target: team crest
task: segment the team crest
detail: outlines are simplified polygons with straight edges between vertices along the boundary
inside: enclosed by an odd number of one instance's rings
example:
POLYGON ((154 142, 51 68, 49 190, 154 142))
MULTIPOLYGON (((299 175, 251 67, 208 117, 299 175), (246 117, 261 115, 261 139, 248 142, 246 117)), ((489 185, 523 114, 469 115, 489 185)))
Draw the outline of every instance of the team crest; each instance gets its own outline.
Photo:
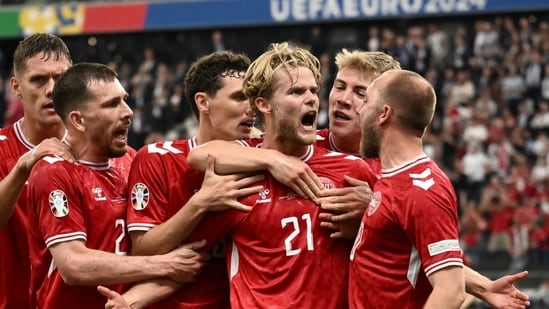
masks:
POLYGON ((63 191, 59 190, 55 190, 51 192, 50 191, 49 198, 50 210, 55 217, 60 218, 65 216, 69 213, 69 209, 68 202, 66 195, 63 191))
POLYGON ((322 183, 325 189, 331 189, 336 187, 334 182, 329 178, 323 177, 319 177, 320 182, 322 183))
POLYGON ((367 215, 370 216, 374 214, 377 210, 379 207, 381 203, 381 199, 382 197, 381 192, 377 191, 375 192, 374 192, 368 207, 367 211, 367 215))
POLYGON ((149 191, 148 187, 144 184, 140 183, 136 183, 133 187, 132 189, 131 196, 131 201, 132 207, 136 210, 141 210, 145 209, 148 204, 149 198, 149 191))

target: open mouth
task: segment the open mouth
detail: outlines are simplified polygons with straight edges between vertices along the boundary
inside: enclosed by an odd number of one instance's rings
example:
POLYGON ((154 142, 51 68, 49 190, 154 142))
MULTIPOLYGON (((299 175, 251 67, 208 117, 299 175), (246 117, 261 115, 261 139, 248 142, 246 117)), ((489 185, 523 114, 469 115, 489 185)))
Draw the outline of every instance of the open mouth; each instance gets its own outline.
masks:
POLYGON ((334 117, 335 118, 339 120, 345 120, 347 121, 352 119, 345 114, 341 112, 337 111, 336 111, 333 113, 334 117))
POLYGON ((306 127, 313 127, 314 123, 315 124, 317 113, 313 111, 306 113, 301 119, 301 124, 305 126, 306 127))
POLYGON ((127 129, 122 129, 116 130, 114 136, 117 140, 126 141, 127 139, 128 133, 128 129, 126 128, 127 129))
POLYGON ((247 127, 249 128, 253 127, 254 121, 253 119, 248 119, 246 120, 241 122, 240 125, 241 126, 247 127))

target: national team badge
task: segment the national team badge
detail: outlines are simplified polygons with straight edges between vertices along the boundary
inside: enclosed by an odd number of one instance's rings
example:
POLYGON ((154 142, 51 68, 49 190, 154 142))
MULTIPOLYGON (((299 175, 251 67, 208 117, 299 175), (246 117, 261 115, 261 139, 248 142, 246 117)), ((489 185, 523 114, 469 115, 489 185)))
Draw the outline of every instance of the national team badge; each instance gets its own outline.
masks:
POLYGON ((322 183, 325 189, 331 189, 336 187, 334 182, 329 178, 325 177, 319 177, 320 182, 322 183))
POLYGON ((381 199, 382 197, 381 192, 377 191, 375 192, 374 192, 368 207, 367 211, 367 215, 370 216, 374 214, 377 210, 379 207, 381 203, 381 199))
POLYGON ((55 217, 60 218, 65 216, 69 213, 69 209, 68 202, 66 195, 63 191, 59 190, 55 190, 51 192, 50 191, 49 198, 50 210, 55 217))
POLYGON ((137 210, 141 210, 145 209, 148 204, 149 198, 149 191, 148 187, 144 184, 141 183, 137 183, 133 186, 131 194, 131 203, 133 208, 137 210))

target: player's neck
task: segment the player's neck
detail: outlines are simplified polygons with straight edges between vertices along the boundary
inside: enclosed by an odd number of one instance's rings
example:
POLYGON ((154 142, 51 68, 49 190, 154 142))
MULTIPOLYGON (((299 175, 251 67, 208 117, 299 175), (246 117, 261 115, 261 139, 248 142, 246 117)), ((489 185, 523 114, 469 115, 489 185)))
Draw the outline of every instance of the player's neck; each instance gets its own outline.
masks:
POLYGON ((383 169, 388 169, 400 166, 406 163, 416 159, 421 156, 425 155, 422 144, 422 139, 417 137, 408 137, 404 138, 386 138, 384 143, 382 140, 379 156, 381 161, 381 165, 383 169))
POLYGON ((66 136, 66 130, 65 126, 61 123, 54 125, 49 125, 45 126, 33 121, 27 121, 26 122, 24 118, 21 123, 21 129, 26 139, 32 144, 37 145, 46 139, 50 138, 55 137, 61 140, 66 136))
POLYGON ((263 141, 261 148, 271 149, 276 150, 286 155, 291 156, 300 157, 305 155, 310 145, 306 145, 298 144, 294 142, 279 138, 275 136, 270 136, 266 134, 263 141))
POLYGON ((360 151, 360 136, 354 136, 347 138, 337 137, 330 133, 330 143, 333 145, 332 150, 348 154, 358 154, 360 151))
POLYGON ((98 147, 94 147, 93 143, 87 140, 85 136, 76 136, 69 134, 63 142, 69 146, 76 161, 84 162, 97 163, 104 163, 109 161, 109 157, 105 156, 104 152, 99 149, 98 147))

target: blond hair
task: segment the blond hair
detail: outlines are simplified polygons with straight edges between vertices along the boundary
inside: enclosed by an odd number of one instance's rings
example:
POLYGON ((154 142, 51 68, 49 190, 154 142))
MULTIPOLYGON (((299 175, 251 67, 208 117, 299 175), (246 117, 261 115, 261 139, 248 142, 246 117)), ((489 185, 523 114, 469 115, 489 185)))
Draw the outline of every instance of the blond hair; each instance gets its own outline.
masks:
POLYGON ((273 92, 275 84, 274 75, 278 69, 283 69, 290 77, 289 71, 298 67, 305 67, 311 70, 318 85, 320 85, 321 78, 320 63, 318 59, 312 54, 308 50, 291 45, 286 41, 281 43, 275 43, 271 44, 270 48, 261 55, 251 64, 246 73, 244 80, 244 93, 249 98, 251 107, 254 113, 262 119, 262 115, 258 113, 255 102, 258 97, 270 98, 273 92))
POLYGON ((350 51, 345 48, 335 56, 335 62, 339 70, 350 67, 358 70, 363 73, 367 73, 374 74, 376 77, 389 70, 401 69, 400 63, 391 56, 382 52, 369 52, 357 50, 350 51))

